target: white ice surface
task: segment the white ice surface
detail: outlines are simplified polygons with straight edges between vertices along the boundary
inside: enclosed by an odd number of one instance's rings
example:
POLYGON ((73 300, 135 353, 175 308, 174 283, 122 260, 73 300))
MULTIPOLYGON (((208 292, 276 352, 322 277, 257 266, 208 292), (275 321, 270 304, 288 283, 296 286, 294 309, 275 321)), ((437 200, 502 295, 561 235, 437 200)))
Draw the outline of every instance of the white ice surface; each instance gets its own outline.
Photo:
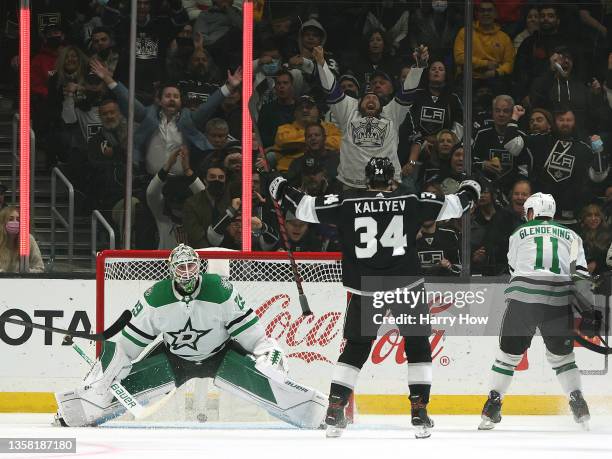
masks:
POLYGON ((542 458, 591 458, 604 459, 612 457, 612 416, 593 416, 589 432, 582 431, 569 416, 505 416, 501 424, 493 431, 476 431, 479 416, 434 416, 436 426, 430 439, 415 439, 406 416, 360 416, 357 424, 350 427, 341 439, 325 439, 323 431, 301 431, 280 423, 174 423, 150 425, 112 422, 99 428, 62 428, 50 426, 52 415, 28 414, 0 414, 0 438, 31 437, 77 437, 77 454, 54 454, 0 454, 1 459, 30 457, 41 459, 48 457, 108 458, 221 459, 284 458, 334 459, 431 458, 508 458, 519 459, 542 458))

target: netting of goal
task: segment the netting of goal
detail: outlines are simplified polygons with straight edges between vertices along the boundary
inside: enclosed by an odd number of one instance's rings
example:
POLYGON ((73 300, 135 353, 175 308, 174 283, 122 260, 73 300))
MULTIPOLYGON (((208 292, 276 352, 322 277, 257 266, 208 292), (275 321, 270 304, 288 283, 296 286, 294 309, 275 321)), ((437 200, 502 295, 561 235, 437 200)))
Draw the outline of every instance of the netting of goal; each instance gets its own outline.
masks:
MULTIPOLYGON (((342 317, 346 303, 346 293, 341 283, 340 253, 295 253, 305 292, 314 315, 306 317, 302 316, 292 270, 286 252, 261 252, 209 251, 197 251, 201 259, 202 270, 226 276, 258 316, 268 335, 278 340, 289 359, 290 377, 324 392, 328 391, 332 367, 338 356, 342 345, 342 317)), ((133 251, 116 250, 100 252, 97 259, 97 295, 96 328, 98 332, 113 322, 123 310, 131 308, 146 289, 156 282, 169 276, 167 261, 170 251, 133 251)), ((191 381, 167 408, 160 410, 159 420, 197 420, 218 418, 223 420, 264 419, 264 414, 238 401, 219 395, 207 380, 191 381)))

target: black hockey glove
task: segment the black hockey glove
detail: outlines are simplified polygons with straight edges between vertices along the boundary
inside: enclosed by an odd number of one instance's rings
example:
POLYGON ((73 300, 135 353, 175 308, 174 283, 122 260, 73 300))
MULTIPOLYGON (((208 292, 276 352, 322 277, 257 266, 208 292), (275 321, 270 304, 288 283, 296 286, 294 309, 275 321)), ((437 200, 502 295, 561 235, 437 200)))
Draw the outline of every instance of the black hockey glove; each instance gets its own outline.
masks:
POLYGON ((275 201, 281 204, 283 199, 285 195, 285 191, 287 184, 287 180, 281 176, 278 176, 271 181, 269 185, 269 190, 271 198, 275 201))
POLYGON ((582 319, 579 326, 580 333, 585 336, 591 338, 595 336, 600 334, 602 323, 602 315, 601 311, 593 309, 589 309, 581 312, 582 319))
POLYGON ((475 180, 471 179, 466 179, 461 182, 459 186, 459 191, 463 190, 467 192, 471 195, 475 205, 477 203, 480 197, 481 191, 481 187, 479 183, 475 180))

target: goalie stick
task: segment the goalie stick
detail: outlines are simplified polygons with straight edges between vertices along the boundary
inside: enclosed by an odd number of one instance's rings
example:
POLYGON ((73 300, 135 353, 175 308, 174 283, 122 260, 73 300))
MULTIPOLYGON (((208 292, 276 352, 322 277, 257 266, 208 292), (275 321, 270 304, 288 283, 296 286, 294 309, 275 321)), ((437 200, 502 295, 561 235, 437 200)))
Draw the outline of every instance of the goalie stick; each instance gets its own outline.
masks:
MULTIPOLYGON (((580 345, 589 350, 606 356, 612 353, 612 348, 610 348, 606 339, 599 334, 594 335, 601 341, 602 345, 599 345, 587 339, 576 329, 574 338, 580 345)), ((598 285, 595 278, 578 273, 576 268, 579 249, 579 244, 578 239, 573 239, 570 249, 570 275, 573 280, 585 280, 591 282, 596 288, 598 285)), ((606 299, 606 305, 604 313, 604 328, 607 332, 609 317, 609 308, 608 299, 606 299)), ((574 292, 574 296, 581 304, 585 302, 578 292, 574 292)), ((574 302, 572 304, 575 310, 582 316, 583 312, 574 302)), ((607 359, 605 371, 607 372, 607 359)))
MULTIPOLYGON (((176 387, 157 401, 143 406, 120 382, 114 382, 109 389, 109 390, 122 405, 133 415, 136 420, 144 420, 159 410, 173 397, 177 390, 176 387), (131 399, 132 403, 127 402, 131 399)), ((86 353, 82 348, 72 341, 70 336, 66 336, 63 341, 67 344, 72 344, 72 348, 93 368, 95 363, 86 353)))
POLYGON ((96 341, 105 341, 116 335, 122 328, 128 324, 132 317, 132 313, 128 310, 125 310, 117 320, 112 325, 102 332, 93 334, 85 331, 68 330, 44 325, 23 320, 0 316, 0 322, 13 323, 11 324, 21 325, 30 328, 44 330, 66 335, 73 337, 96 341))

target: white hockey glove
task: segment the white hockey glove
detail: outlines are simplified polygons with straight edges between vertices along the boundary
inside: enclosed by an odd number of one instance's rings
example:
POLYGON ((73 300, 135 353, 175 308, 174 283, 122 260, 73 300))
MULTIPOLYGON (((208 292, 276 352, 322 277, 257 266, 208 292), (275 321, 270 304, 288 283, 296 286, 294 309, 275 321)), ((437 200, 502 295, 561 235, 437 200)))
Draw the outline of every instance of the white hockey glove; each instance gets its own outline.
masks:
POLYGON ((479 183, 474 180, 468 179, 461 182, 459 186, 459 191, 464 190, 471 194, 473 199, 475 205, 477 203, 480 197, 481 193, 481 187, 479 183))
POLYGON ((269 186, 269 191, 272 199, 279 203, 283 200, 285 187, 287 186, 287 180, 280 176, 273 179, 269 186))
POLYGON ((283 351, 274 339, 269 338, 257 345, 253 352, 256 361, 255 366, 256 369, 269 378, 282 383, 287 379, 288 367, 288 363, 283 351))

